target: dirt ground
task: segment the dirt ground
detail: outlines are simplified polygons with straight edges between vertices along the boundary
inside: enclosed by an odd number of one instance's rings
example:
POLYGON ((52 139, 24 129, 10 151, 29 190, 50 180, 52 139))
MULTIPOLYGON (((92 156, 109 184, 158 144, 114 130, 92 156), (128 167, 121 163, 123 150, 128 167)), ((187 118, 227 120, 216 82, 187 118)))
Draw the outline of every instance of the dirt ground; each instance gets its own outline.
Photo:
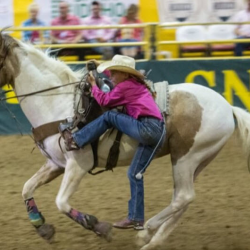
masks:
MULTIPOLYGON (((134 240, 137 233, 133 230, 114 230, 112 243, 107 243, 90 232, 85 230, 58 211, 54 201, 62 179, 62 176, 37 190, 34 196, 37 204, 46 219, 47 223, 54 224, 57 231, 54 242, 50 245, 38 236, 29 222, 21 194, 23 184, 38 170, 45 160, 37 149, 31 154, 33 143, 29 136, 1 136, 0 173, 0 250, 122 250, 138 249, 134 240)), ((182 218, 178 226, 169 237, 164 249, 173 250, 245 250, 250 249, 250 175, 247 168, 246 160, 237 141, 233 136, 217 157, 200 175, 196 181, 196 198, 182 218)), ((125 217, 127 213, 127 202, 129 195, 129 187, 126 172, 127 168, 123 167, 97 176, 86 176, 71 201, 72 206, 82 211, 95 215, 101 220, 113 222, 125 217)), ((171 199, 172 187, 172 180, 171 165, 168 156, 154 161, 145 174, 145 196, 146 218, 151 217, 168 205, 171 199)))

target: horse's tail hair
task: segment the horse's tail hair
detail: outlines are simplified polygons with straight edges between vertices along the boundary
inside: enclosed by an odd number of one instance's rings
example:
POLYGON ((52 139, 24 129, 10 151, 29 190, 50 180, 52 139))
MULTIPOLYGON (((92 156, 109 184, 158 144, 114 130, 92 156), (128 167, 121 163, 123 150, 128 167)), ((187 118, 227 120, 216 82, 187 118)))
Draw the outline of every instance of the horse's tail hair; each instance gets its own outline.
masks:
POLYGON ((236 120, 236 128, 238 131, 239 136, 241 140, 243 148, 248 157, 248 165, 249 167, 250 153, 250 113, 246 111, 241 108, 236 107, 232 106, 233 113, 236 120))

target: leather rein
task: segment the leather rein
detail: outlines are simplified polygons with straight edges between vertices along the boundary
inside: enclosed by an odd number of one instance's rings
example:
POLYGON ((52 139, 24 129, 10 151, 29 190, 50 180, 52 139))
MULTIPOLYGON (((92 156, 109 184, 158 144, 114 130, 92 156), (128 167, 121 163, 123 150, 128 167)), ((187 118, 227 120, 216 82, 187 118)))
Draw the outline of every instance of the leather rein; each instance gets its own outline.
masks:
MULTIPOLYGON (((78 84, 83 80, 79 80, 81 81, 72 82, 64 85, 60 85, 49 88, 48 88, 38 91, 27 93, 28 94, 17 95, 10 97, 0 98, 0 101, 3 101, 16 98, 26 97, 34 95, 41 93, 50 91, 56 89, 63 87, 65 87, 71 85, 79 83, 78 84)), ((14 90, 7 90, 9 91, 2 92, 0 93, 5 93, 3 94, 10 92, 14 90)))
MULTIPOLYGON (((60 85, 53 87, 25 94, 20 95, 16 95, 11 97, 0 98, 0 102, 11 99, 16 98, 26 97, 50 91, 59 88, 75 84, 79 84, 76 88, 80 89, 81 100, 77 103, 74 111, 75 113, 74 118, 73 127, 78 127, 79 123, 83 123, 83 126, 98 117, 90 117, 93 110, 96 102, 94 98, 91 98, 91 86, 85 81, 88 71, 80 81, 72 82, 64 85, 60 85)), ((91 144, 93 152, 94 158, 94 164, 92 168, 89 172, 89 174, 94 175, 110 170, 112 171, 117 164, 118 159, 119 155, 119 149, 122 133, 118 130, 116 137, 112 146, 109 152, 108 158, 106 164, 105 169, 94 172, 93 171, 98 164, 98 157, 97 153, 98 149, 98 143, 99 139, 91 144)), ((49 154, 45 149, 43 144, 43 140, 50 136, 58 133, 58 128, 59 124, 66 120, 60 120, 47 123, 42 125, 36 128, 32 128, 32 131, 34 138, 32 138, 40 149, 46 154, 48 158, 52 158, 49 154)), ((97 80, 96 81, 99 87, 101 83, 97 80)), ((9 90, 1 93, 7 93, 13 90, 9 90)), ((74 98, 76 98, 77 93, 74 93, 74 98)), ((59 139, 59 146, 60 144, 60 140, 61 136, 59 139)), ((1 64, 0 67, 1 70, 1 64)))

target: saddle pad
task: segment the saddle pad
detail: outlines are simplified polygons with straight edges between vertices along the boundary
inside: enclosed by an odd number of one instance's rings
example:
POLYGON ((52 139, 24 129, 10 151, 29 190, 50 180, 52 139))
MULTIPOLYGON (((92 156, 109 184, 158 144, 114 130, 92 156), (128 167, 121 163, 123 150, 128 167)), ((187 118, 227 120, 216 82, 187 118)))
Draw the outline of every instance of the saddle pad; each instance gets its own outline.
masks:
POLYGON ((169 84, 167 81, 163 81, 161 82, 153 83, 153 87, 152 87, 156 93, 156 98, 155 100, 161 112, 165 114, 169 115, 169 84))

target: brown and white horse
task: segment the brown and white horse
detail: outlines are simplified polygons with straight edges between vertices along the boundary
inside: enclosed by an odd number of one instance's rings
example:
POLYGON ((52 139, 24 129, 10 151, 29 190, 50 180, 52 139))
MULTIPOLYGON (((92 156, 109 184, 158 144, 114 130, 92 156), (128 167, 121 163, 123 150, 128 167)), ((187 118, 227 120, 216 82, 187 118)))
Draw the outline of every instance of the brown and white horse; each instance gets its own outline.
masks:
MULTIPOLYGON (((249 152, 250 146, 250 117, 249 113, 239 108, 231 106, 224 98, 211 89, 195 84, 177 84, 170 86, 170 115, 167 119, 166 125, 167 129, 167 138, 159 156, 170 154, 173 168, 174 189, 171 204, 145 223, 145 229, 138 233, 138 241, 143 250, 154 249, 164 244, 181 216, 195 198, 194 181, 200 171, 212 161, 225 144, 236 129, 238 129, 243 140, 243 145, 249 152), (236 127, 234 119, 238 122, 236 127)), ((72 82, 80 81, 80 72, 74 72, 62 62, 53 59, 31 45, 26 44, 14 39, 7 35, 0 34, 0 85, 9 84, 14 88, 16 95, 21 95, 72 82)), ((62 142, 62 152, 58 144, 59 134, 49 136, 43 141, 44 149, 48 154, 46 163, 24 185, 22 194, 25 201, 33 199, 34 190, 64 173, 63 179, 56 200, 57 207, 63 213, 68 215, 72 208, 68 201, 76 190, 82 178, 91 168, 93 164, 93 157, 91 147, 87 146, 78 151, 67 152, 62 142)), ((73 115, 74 107, 74 86, 68 85, 62 88, 58 88, 51 91, 25 97, 19 98, 21 108, 34 128, 54 121, 61 120, 73 115)), ((74 209, 72 210, 85 218, 84 224, 76 218, 72 219, 110 241, 111 227, 109 223, 99 222, 94 216, 89 216, 74 209)), ((135 150, 137 142, 126 136, 122 136, 118 166, 129 165, 135 150)), ((104 167, 108 155, 108 151, 116 134, 109 136, 105 134, 100 138, 98 150, 99 165, 104 167)), ((50 239, 54 233, 53 226, 43 223, 39 227, 44 238, 50 239)), ((36 227, 35 222, 31 221, 36 227)))

